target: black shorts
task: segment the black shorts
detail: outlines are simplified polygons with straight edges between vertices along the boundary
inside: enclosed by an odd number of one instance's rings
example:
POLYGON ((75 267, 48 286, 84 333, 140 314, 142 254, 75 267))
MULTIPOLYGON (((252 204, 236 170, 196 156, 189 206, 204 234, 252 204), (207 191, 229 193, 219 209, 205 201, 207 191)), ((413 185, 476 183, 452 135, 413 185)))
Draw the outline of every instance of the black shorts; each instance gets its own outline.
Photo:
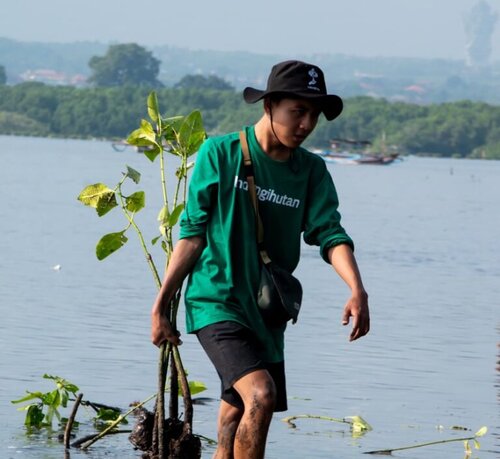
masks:
POLYGON ((213 364, 221 380, 221 399, 234 406, 243 409, 243 402, 239 394, 233 387, 234 383, 244 376, 256 370, 263 369, 267 370, 273 379, 276 387, 277 394, 275 412, 287 411, 286 380, 284 366, 284 362, 271 363, 262 361, 258 355, 259 343, 251 330, 235 322, 225 321, 209 325, 201 329, 196 333, 199 341, 213 364))

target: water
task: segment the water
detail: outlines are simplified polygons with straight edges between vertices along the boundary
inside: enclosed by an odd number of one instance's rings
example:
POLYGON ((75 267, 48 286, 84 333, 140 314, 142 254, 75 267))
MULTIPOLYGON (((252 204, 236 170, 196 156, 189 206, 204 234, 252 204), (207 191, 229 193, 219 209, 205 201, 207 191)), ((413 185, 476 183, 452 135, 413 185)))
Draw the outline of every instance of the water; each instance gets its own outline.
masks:
MULTIPOLYGON (((328 165, 338 187, 344 223, 357 244, 356 253, 370 297, 373 327, 369 336, 352 344, 347 341, 349 330, 340 325, 341 310, 348 293, 345 286, 318 256, 317 248, 304 247, 302 260, 297 273, 307 290, 299 323, 287 331, 288 415, 306 414, 338 417, 361 415, 374 429, 356 439, 343 424, 317 420, 298 420, 294 430, 281 421, 283 414, 274 416, 266 458, 356 458, 366 451, 404 446, 428 441, 467 436, 472 433, 449 429, 460 425, 474 432, 485 424, 490 428, 474 458, 491 459, 500 457, 498 386, 499 299, 500 295, 500 162, 412 158, 387 167, 328 165)), ((148 207, 137 217, 148 240, 156 236, 155 220, 160 204, 156 166, 134 152, 114 152, 108 143, 98 142, 0 137, 0 186, 2 191, 0 261, 0 458, 63 458, 63 449, 55 435, 44 432, 27 436, 23 427, 24 414, 9 403, 28 390, 48 391, 52 384, 42 379, 44 373, 59 375, 79 385, 87 400, 125 407, 133 400, 143 400, 155 392, 157 349, 149 343, 149 312, 156 289, 133 233, 126 247, 99 263, 92 252, 102 234, 123 229, 126 224, 117 209, 101 218, 75 200, 86 184, 101 182, 114 187, 126 163, 142 172, 148 207)), ((190 379, 204 381, 209 388, 203 395, 217 399, 219 384, 215 373, 194 338, 185 335, 182 351, 190 379)), ((71 458, 139 458, 123 434, 98 441, 88 454, 71 449, 71 458)), ((464 454, 461 442, 394 453, 396 457, 412 459, 462 459, 464 454)), ((195 432, 211 438, 216 438, 216 401, 195 408, 195 432)), ((86 410, 81 410, 78 438, 92 430, 86 410)), ((203 458, 212 456, 213 448, 205 446, 203 458)), ((156 248, 152 256, 159 260, 161 255, 156 248)))

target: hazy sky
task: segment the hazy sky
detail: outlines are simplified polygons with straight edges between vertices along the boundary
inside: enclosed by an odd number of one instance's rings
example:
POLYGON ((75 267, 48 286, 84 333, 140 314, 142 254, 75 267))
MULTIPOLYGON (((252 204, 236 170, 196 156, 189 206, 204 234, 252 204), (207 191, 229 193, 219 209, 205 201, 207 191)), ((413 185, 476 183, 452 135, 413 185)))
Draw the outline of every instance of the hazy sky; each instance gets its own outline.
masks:
MULTIPOLYGON (((93 40, 108 43, 136 42, 143 45, 164 44, 194 49, 235 50, 287 55, 319 53, 342 53, 363 56, 396 56, 463 59, 465 39, 463 24, 463 14, 471 9, 476 0, 213 0, 0 0, 0 36, 25 41, 64 42, 93 40)), ((500 21, 497 21, 493 42, 493 59, 500 60, 500 21)), ((494 9, 500 13, 500 0, 487 0, 494 9)))

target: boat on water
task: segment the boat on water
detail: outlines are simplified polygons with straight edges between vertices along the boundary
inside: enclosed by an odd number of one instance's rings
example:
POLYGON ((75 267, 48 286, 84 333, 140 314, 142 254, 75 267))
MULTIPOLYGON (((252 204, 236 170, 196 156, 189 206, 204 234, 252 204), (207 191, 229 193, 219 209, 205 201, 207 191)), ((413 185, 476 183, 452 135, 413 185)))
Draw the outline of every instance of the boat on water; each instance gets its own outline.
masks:
POLYGON ((142 147, 129 144, 126 140, 121 140, 119 141, 115 141, 111 143, 112 147, 115 151, 122 152, 130 148, 139 153, 143 153, 143 152, 148 150, 148 147, 142 147))
POLYGON ((377 155, 357 154, 346 152, 337 153, 333 152, 324 151, 319 153, 318 153, 324 161, 340 164, 351 165, 388 165, 399 159, 399 154, 396 153, 387 155, 377 155))
POLYGON ((370 150, 372 143, 364 140, 340 139, 332 139, 330 150, 311 150, 320 156, 326 162, 349 165, 387 165, 392 163, 397 160, 401 160, 398 152, 383 152, 375 153, 370 150))

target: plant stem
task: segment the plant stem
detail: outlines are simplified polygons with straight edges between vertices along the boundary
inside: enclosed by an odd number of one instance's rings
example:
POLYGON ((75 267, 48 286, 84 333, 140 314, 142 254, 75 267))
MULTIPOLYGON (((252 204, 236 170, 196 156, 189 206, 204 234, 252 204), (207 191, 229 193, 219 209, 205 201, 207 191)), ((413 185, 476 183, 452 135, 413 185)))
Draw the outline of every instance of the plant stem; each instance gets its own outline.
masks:
POLYGON ((135 410, 148 402, 157 396, 157 394, 154 394, 149 397, 140 403, 135 405, 123 415, 121 415, 106 428, 92 439, 82 445, 80 449, 84 450, 88 449, 91 445, 109 433, 114 428, 124 419, 135 410))
POLYGON ((173 356, 179 377, 182 391, 185 413, 184 412, 185 425, 187 425, 189 429, 190 434, 192 430, 193 408, 192 401, 190 392, 189 385, 185 371, 183 367, 179 352, 177 346, 173 346, 173 356))
POLYGON ((160 352, 158 368, 158 390, 156 407, 155 412, 155 420, 153 434, 153 451, 157 450, 160 459, 164 459, 165 456, 164 451, 164 432, 165 410, 165 389, 166 377, 171 349, 171 343, 164 342, 160 348, 160 352), (156 449, 154 446, 156 440, 156 449))
POLYGON ((154 279, 158 289, 161 288, 161 280, 156 267, 148 250, 144 238, 140 229, 135 222, 129 211, 127 209, 123 197, 121 189, 121 181, 117 188, 117 193, 119 197, 122 210, 130 225, 133 227, 137 234, 143 251, 146 257, 146 260, 153 274, 154 279))
POLYGON ((72 427, 76 416, 77 411, 82 399, 83 395, 83 394, 80 393, 77 397, 70 415, 67 422, 64 434, 64 445, 67 450, 70 446, 70 440, 72 427))
POLYGON ((165 167, 164 153, 163 148, 159 155, 160 157, 160 168, 161 184, 163 199, 163 203, 167 208, 168 210, 168 197, 166 184, 165 167))
POLYGON ((417 448, 434 445, 447 443, 454 442, 460 442, 473 440, 477 437, 473 436, 474 437, 461 438, 451 439, 439 440, 430 442, 422 443, 411 446, 402 447, 396 448, 391 449, 379 450, 364 452, 364 454, 390 454, 395 451, 400 451, 404 450, 417 448))
POLYGON ((291 422, 297 419, 317 419, 329 421, 334 422, 344 423, 347 424, 352 425, 352 422, 342 419, 324 416, 314 415, 310 415, 304 414, 306 415, 300 415, 290 416, 282 419, 282 421, 288 423, 291 427, 295 428, 295 423, 291 422))

